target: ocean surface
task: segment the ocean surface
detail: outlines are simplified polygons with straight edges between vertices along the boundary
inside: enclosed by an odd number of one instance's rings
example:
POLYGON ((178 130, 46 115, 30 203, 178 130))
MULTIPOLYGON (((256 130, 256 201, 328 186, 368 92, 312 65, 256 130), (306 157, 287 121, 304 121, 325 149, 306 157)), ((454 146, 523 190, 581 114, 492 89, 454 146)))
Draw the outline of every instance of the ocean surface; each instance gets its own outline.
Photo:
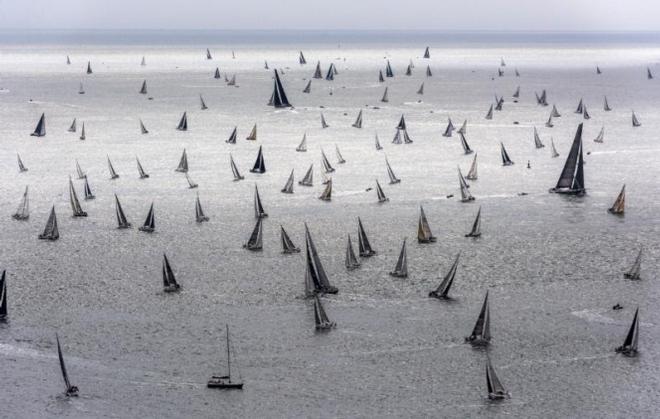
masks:
POLYGON ((657 417, 660 391, 660 299, 657 279, 660 251, 660 39, 657 34, 506 34, 239 32, 1 33, 0 38, 0 266, 8 274, 9 320, 0 325, 1 417, 51 418, 316 417, 557 417, 657 417), (303 298, 304 254, 282 255, 278 228, 283 225, 296 245, 304 248, 304 221, 308 225, 330 280, 340 292, 322 299, 336 330, 315 333, 312 304, 303 298), (584 121, 586 197, 551 195, 578 126, 584 121), (458 128, 467 119, 467 140, 477 155, 479 179, 470 183, 475 202, 460 203, 457 166, 466 174, 475 155, 464 155, 458 136, 442 137, 449 117, 458 128), (225 324, 230 324, 236 370, 246 383, 243 392, 206 389, 207 378, 225 369, 225 324), (357 217, 361 217, 376 254, 348 273, 343 264, 348 233, 357 243, 357 217), (487 290, 490 296, 493 341, 486 351, 462 343, 471 331, 487 290), (97 199, 81 202, 88 218, 72 218, 68 194, 69 175, 81 197, 83 182, 75 177, 76 159, 86 173, 97 199), (263 252, 242 249, 254 226, 253 189, 257 184, 266 212, 263 252), (640 356, 628 359, 614 353, 625 337, 636 307, 641 310, 640 356), (485 363, 488 355, 512 398, 494 404, 486 398, 485 363), (428 298, 460 251, 461 257, 450 303, 428 298), (71 381, 80 388, 80 397, 66 400, 55 347, 55 332, 61 337, 71 381), (282 80, 293 109, 277 110, 266 105, 273 89, 272 68, 283 69, 282 80), (183 290, 177 294, 162 293, 161 260, 166 252, 183 290), (332 202, 321 201, 321 149, 334 166, 332 202), (38 240, 52 205, 56 207, 61 238, 53 243, 38 240), (424 208, 437 242, 423 245, 415 241, 420 204, 424 208), (390 278, 403 238, 408 238, 408 279, 390 278), (301 93, 319 60, 324 74, 333 62, 338 71, 334 81, 313 80, 310 94, 301 93), (27 223, 10 218, 29 184, 31 213, 27 223), (116 230, 114 202, 116 192, 134 229, 116 230), (640 248, 644 249, 641 282, 623 279, 640 248), (189 189, 183 174, 174 171, 185 147, 196 189, 189 189), (627 193, 625 217, 606 212, 624 183, 627 193), (413 144, 390 143, 403 113, 413 144), (154 201, 157 231, 150 235, 137 230, 154 201), (482 237, 465 239, 479 206, 482 210, 482 237), (267 171, 260 176, 249 172, 262 145, 267 171), (39 138, 29 136, 42 112, 46 114, 47 136, 39 138), (303 188, 296 183, 313 162, 315 187, 303 188), (210 222, 197 225, 194 212, 197 193, 210 222), (231 152, 246 180, 234 183, 228 160, 231 152), (483 119, 495 96, 504 96, 503 110, 483 119), (294 195, 280 193, 292 168, 296 178, 294 195), (543 126, 554 103, 561 114, 552 129, 543 126), (216 68, 237 80, 236 88, 212 77, 216 68), (374 189, 377 178, 391 201, 379 205, 374 189), (502 167, 499 142, 503 142, 515 165, 502 167), (384 156, 402 182, 389 186, 384 156), (377 82, 388 58, 396 77, 377 82), (549 107, 538 106, 533 93, 547 90, 549 107), (188 132, 174 130, 184 110, 188 116, 188 132), (581 97, 592 119, 573 113, 581 97), (120 177, 110 181, 105 158, 109 157, 120 177), (136 155, 151 178, 138 179, 136 155), (19 174, 15 154, 19 153, 29 171, 19 174), (534 126, 547 147, 534 148, 534 126), (256 122, 258 141, 243 140, 256 122), (306 132, 308 152, 294 151, 306 132), (238 144, 224 143, 236 125, 238 144), (363 109, 363 129, 350 127, 363 109), (78 118, 78 133, 66 132, 73 118, 78 118), (502 78, 497 76, 501 57, 507 63, 502 78), (551 159, 551 137, 561 157, 551 159), (604 126, 604 144, 592 142, 604 126), (298 65, 298 51, 303 50, 308 64, 298 65), (633 109, 643 126, 631 127, 633 109), (347 162, 337 165, 336 145, 347 162), (379 102, 387 85, 390 103, 379 102), (514 104, 512 94, 520 85, 520 100, 514 104), (200 111, 200 93, 210 109, 200 111), (331 127, 321 129, 321 111, 331 127), (605 94, 613 111, 603 112, 605 94), (151 133, 140 134, 139 118, 151 133), (137 93, 146 79, 148 95, 137 93), (84 121, 87 140, 78 139, 84 121), (373 147, 377 133, 384 150, 373 147), (432 58, 421 58, 428 44, 432 58), (411 59, 412 76, 403 75, 411 59), (94 74, 84 74, 89 60, 94 74), (647 66, 657 77, 648 81, 647 66))

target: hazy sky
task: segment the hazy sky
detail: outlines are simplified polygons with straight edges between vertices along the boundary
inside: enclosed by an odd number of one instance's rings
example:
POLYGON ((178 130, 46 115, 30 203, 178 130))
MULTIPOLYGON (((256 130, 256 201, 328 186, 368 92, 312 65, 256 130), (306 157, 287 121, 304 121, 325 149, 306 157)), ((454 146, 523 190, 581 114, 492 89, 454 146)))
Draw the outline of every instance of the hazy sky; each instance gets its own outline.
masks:
POLYGON ((595 31, 660 30, 660 0, 370 0, 112 0, 0 0, 0 29, 24 28, 29 29, 298 29, 409 29, 446 31, 457 30, 520 30, 595 31))

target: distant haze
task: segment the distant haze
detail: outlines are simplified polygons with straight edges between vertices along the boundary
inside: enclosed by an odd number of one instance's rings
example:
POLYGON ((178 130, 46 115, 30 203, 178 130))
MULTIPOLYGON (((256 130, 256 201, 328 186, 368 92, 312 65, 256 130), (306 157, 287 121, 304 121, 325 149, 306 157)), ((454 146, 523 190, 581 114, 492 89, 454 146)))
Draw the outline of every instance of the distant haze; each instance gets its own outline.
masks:
POLYGON ((0 29, 257 29, 338 29, 342 30, 383 29, 452 31, 456 30, 559 31, 654 31, 660 29, 660 2, 652 0, 557 0, 549 1, 527 0, 408 0, 401 1, 381 0, 192 0, 177 1, 157 0, 0 0, 0 29))

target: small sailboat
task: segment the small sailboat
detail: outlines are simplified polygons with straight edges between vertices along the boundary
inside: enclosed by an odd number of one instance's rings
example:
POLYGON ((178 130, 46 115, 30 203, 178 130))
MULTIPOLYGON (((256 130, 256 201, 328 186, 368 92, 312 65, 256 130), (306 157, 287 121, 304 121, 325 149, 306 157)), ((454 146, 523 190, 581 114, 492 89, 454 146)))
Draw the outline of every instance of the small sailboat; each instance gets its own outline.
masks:
POLYGON ((475 238, 481 236, 481 207, 479 207, 478 211, 472 226, 471 230, 467 235, 466 233, 465 237, 471 237, 475 238))
POLYGON ((488 291, 487 291, 480 313, 471 335, 465 338, 465 341, 475 346, 485 346, 489 344, 491 336, 490 333, 490 319, 488 295, 488 291))
POLYGON ((323 78, 322 73, 322 71, 320 65, 320 61, 317 61, 317 65, 315 69, 315 71, 312 78, 319 79, 323 78))
POLYGON ((492 120, 493 116, 493 110, 494 108, 492 104, 491 104, 489 109, 485 117, 486 120, 492 120))
POLYGON ((385 103, 389 102, 388 91, 388 87, 386 87, 384 91, 383 95, 381 99, 381 102, 385 103))
POLYGON ((315 245, 306 223, 305 224, 306 250, 306 265, 305 278, 306 296, 312 296, 319 293, 337 294, 338 290, 335 286, 331 285, 322 264, 315 245))
POLYGON ((326 183, 325 188, 321 195, 320 194, 319 199, 325 201, 329 201, 331 200, 332 190, 332 179, 328 179, 330 180, 326 183))
POLYGON ((146 66, 146 63, 145 56, 142 56, 141 63, 140 65, 142 66, 146 66))
POLYGON ((335 148, 337 160, 338 164, 342 164, 346 163, 346 161, 343 157, 337 145, 335 145, 335 148))
POLYGON ((379 141, 379 139, 377 133, 375 135, 375 146, 376 150, 382 150, 383 147, 381 145, 379 141))
POLYGON ((83 210, 80 203, 71 178, 69 178, 69 191, 70 203, 73 213, 73 217, 87 217, 87 213, 83 210))
POLYGON ((389 201, 389 198, 386 197, 382 188, 377 179, 376 182, 376 189, 378 201, 379 203, 383 203, 389 201))
POLYGON ((294 182, 294 171, 293 168, 284 187, 281 191, 282 193, 293 194, 294 192, 293 188, 294 182))
POLYGON ((78 160, 76 160, 76 170, 78 179, 83 179, 87 176, 86 175, 79 164, 78 160))
POLYGON ((426 72, 426 77, 432 77, 432 72, 430 66, 431 65, 427 65, 426 72))
POLYGON ((436 237, 432 233, 426 216, 423 208, 420 204, 420 214, 418 224, 418 228, 417 237, 419 243, 433 243, 437 241, 436 237))
POLYGON ((424 84, 423 81, 419 88, 416 92, 416 94, 421 95, 425 94, 424 93, 424 84))
POLYGON ((509 166, 514 164, 514 163, 510 158, 502 142, 501 143, 501 154, 503 165, 504 166, 509 166))
POLYGON ((608 210, 611 214, 619 215, 623 215, 625 210, 625 184, 624 184, 614 203, 613 204, 608 210))
POLYGON ((362 116, 362 110, 360 110, 357 117, 355 122, 352 125, 352 127, 357 128, 362 128, 363 117, 362 116))
POLYGON ((307 150, 307 144, 306 133, 304 133, 303 137, 299 145, 296 147, 296 151, 299 152, 306 152, 307 150))
POLYGON ((459 132, 460 141, 464 151, 464 154, 469 154, 473 153, 473 150, 472 150, 467 142, 464 134, 459 132))
POLYGON ((207 383, 207 388, 230 389, 243 389, 243 383, 239 376, 238 380, 234 379, 232 382, 231 365, 231 350, 229 330, 228 325, 226 325, 226 336, 227 358, 227 375, 212 376, 207 383))
POLYGON ((67 131, 70 132, 76 132, 77 128, 77 123, 76 118, 74 118, 70 126, 67 131))
POLYGON ((468 173, 467 174, 466 179, 473 181, 478 179, 477 160, 477 153, 475 153, 471 166, 468 173))
POLYGON ((368 239, 362 223, 360 217, 358 217, 358 237, 359 257, 370 257, 376 254, 376 250, 373 250, 368 239))
POLYGON ((187 173, 189 169, 188 164, 187 152, 185 148, 184 149, 178 165, 175 171, 180 172, 187 173))
POLYGON ((84 89, 82 81, 81 83, 80 81, 79 86, 78 94, 85 94, 85 90, 84 89))
POLYGON ((237 138, 237 127, 235 126, 232 131, 230 135, 226 141, 225 142, 229 144, 236 144, 237 138))
POLYGON ((246 138, 246 140, 251 141, 256 141, 257 139, 257 124, 255 123, 250 133, 246 138))
POLYGON ((321 150, 322 156, 322 163, 324 167, 325 172, 328 173, 334 172, 335 170, 331 165, 325 154, 323 150, 321 150))
POLYGON ((116 214, 118 225, 117 229, 126 229, 131 228, 132 224, 128 221, 126 216, 116 194, 115 195, 115 204, 116 214))
POLYGON ((302 51, 299 51, 299 64, 302 65, 306 64, 307 63, 302 51))
POLYGON ((535 146, 537 149, 545 147, 540 138, 537 130, 535 126, 534 128, 534 140, 535 146))
POLYGON ((19 173, 26 172, 28 171, 28 169, 24 164, 20 156, 21 155, 17 153, 17 160, 19 171, 19 173))
POLYGON ((637 356, 638 352, 639 328, 639 308, 637 308, 635 312, 633 320, 629 330, 624 341, 623 345, 616 348, 615 351, 629 357, 633 357, 637 356))
POLYGON ((467 135, 467 120, 464 120, 463 124, 461 126, 457 131, 457 133, 465 135, 467 135))
POLYGON ((556 186, 550 190, 550 192, 564 194, 571 194, 580 196, 585 194, 586 190, 584 182, 582 143, 582 135, 583 123, 578 126, 572 146, 556 186))
POLYGON ((634 127, 638 127, 642 125, 639 121, 634 111, 632 113, 632 126, 634 127))
POLYGON ((607 112, 612 110, 608 103, 607 96, 604 96, 604 111, 606 111, 607 112))
POLYGON ((214 74, 214 79, 221 79, 221 73, 220 75, 219 67, 216 67, 214 74))
POLYGON ((583 105, 583 118, 584 120, 588 120, 591 119, 591 118, 588 112, 587 107, 586 105, 583 105))
POLYGON ((251 234, 247 242, 243 246, 245 249, 253 251, 261 251, 263 247, 263 235, 262 218, 258 218, 251 234))
POLYGON ((66 64, 69 65, 71 64, 71 62, 69 57, 67 54, 66 59, 66 64))
POLYGON ((325 79, 325 80, 329 81, 333 81, 334 79, 335 72, 334 71, 334 65, 335 64, 331 63, 326 74, 325 79))
POLYGON ((554 125, 552 119, 553 118, 551 114, 545 124, 546 127, 550 128, 554 127, 554 125))
POLYGON ((91 63, 92 62, 88 61, 86 73, 88 74, 92 74, 93 72, 91 67, 91 63))
POLYGON ((184 112, 176 128, 177 130, 182 131, 187 131, 188 127, 187 116, 187 112, 184 111, 184 112))
POLYGON ((149 174, 146 173, 141 164, 137 156, 136 155, 137 170, 138 168, 139 177, 140 179, 144 179, 149 178, 149 174))
POLYGON ((30 134, 31 136, 42 137, 46 135, 45 114, 43 112, 36 126, 34 131, 30 134))
POLYGON ((301 181, 297 183, 302 186, 307 186, 309 187, 313 186, 313 164, 311 164, 304 177, 301 181))
POLYGON ((77 386, 71 384, 69 378, 64 360, 59 338, 56 332, 56 339, 57 345, 58 355, 61 371, 64 381, 66 387, 65 392, 66 397, 77 397, 79 390, 77 386))
POLYGON ((474 201, 475 199, 471 194, 468 189, 469 187, 466 181, 461 172, 460 168, 458 168, 459 186, 460 186, 461 194, 461 202, 467 202, 474 201))
POLYGON ((599 143, 603 143, 604 139, 604 126, 602 126, 600 131, 596 138, 595 137, 594 142, 599 143))
POLYGON ((189 189, 193 189, 198 187, 198 184, 197 184, 192 180, 187 172, 183 174, 185 174, 185 177, 189 186, 189 189))
POLYGON ((228 86, 236 86, 236 75, 234 74, 233 73, 232 77, 227 83, 228 86))
POLYGON ((551 112, 551 116, 554 118, 562 117, 561 116, 561 115, 558 111, 556 107, 557 106, 553 104, 553 107, 551 112))
POLYGON ((258 154, 253 167, 250 171, 252 173, 264 174, 266 171, 265 163, 263 155, 262 146, 260 146, 258 152, 258 154))
POLYGON ((18 220, 24 221, 29 219, 29 204, 28 189, 27 185, 23 194, 22 199, 16 211, 12 216, 13 219, 18 220))
POLYGON ((516 90, 513 94, 512 97, 517 99, 518 98, 520 97, 520 86, 517 86, 516 90))
POLYGON ((321 127, 324 129, 329 127, 329 126, 326 121, 322 112, 320 116, 321 122, 321 127))
POLYGON ((282 247, 282 253, 287 254, 296 253, 300 253, 300 248, 296 247, 283 227, 280 224, 280 235, 282 247))
POLYGON ((386 77, 390 78, 394 77, 394 73, 393 71, 390 63, 388 59, 387 61, 386 68, 386 77))
POLYGON ((209 221, 209 217, 205 215, 204 211, 203 211, 199 197, 199 194, 197 194, 196 199, 195 206, 195 210, 196 222, 199 223, 205 222, 209 221))
POLYGON ((107 159, 108 167, 110 175, 110 179, 113 180, 119 178, 119 176, 116 172, 108 155, 107 159))
POLYGON ((558 153, 554 144, 554 141, 552 137, 551 138, 551 157, 554 158, 559 157, 559 153, 558 153))
POLYGON ((450 118, 448 120, 448 124, 443 134, 442 133, 443 137, 451 137, 453 132, 455 129, 455 128, 450 118))
POLYGON ((149 132, 146 128, 142 120, 140 119, 139 118, 140 128, 141 134, 148 134, 149 132))
POLYGON ((7 294, 7 287, 6 270, 3 270, 2 274, 0 277, 0 322, 5 321, 8 315, 7 294))
POLYGON ((494 368, 492 366, 489 358, 487 358, 486 371, 486 375, 488 398, 491 400, 499 400, 507 398, 510 398, 510 394, 504 388, 495 372, 494 368))
POLYGON ((81 134, 79 138, 81 140, 85 140, 86 138, 85 128, 85 124, 83 121, 82 125, 81 134))
POLYGON ((573 112, 577 114, 582 114, 584 108, 583 99, 581 98, 575 111, 573 112))
POLYGON ((166 254, 163 254, 162 272, 163 282, 163 290, 165 293, 180 292, 180 286, 177 282, 174 274, 166 254))
POLYGON ((643 249, 641 247, 633 264, 629 270, 624 273, 624 278, 634 280, 641 280, 641 273, 642 253, 643 249))
POLYGON ((378 81, 382 83, 383 82, 385 81, 383 75, 382 70, 379 70, 379 76, 378 81))
POLYGON ((255 218, 263 218, 268 217, 268 215, 265 211, 262 204, 259 193, 257 185, 255 183, 254 204, 255 218))
POLYGON ((602 72, 599 66, 596 66, 596 74, 600 75, 601 73, 602 75, 602 72))
POLYGON ((459 252, 456 257, 449 271, 445 276, 437 288, 429 293, 429 297, 440 299, 450 299, 448 293, 455 279, 456 274, 461 253, 459 252))
POLYGON ((50 214, 45 227, 44 231, 40 234, 39 234, 38 238, 42 240, 47 240, 54 241, 59 239, 59 233, 54 204, 51 209, 50 214))
POLYGON ((144 223, 140 228, 139 226, 139 231, 141 231, 150 233, 155 231, 155 219, 154 206, 153 202, 152 202, 147 216, 144 223))
POLYGON ((275 108, 292 107, 292 106, 289 102, 279 75, 276 68, 274 71, 274 87, 269 104, 275 107, 275 108))
POLYGON ((331 321, 328 317, 318 295, 314 295, 314 307, 315 327, 317 331, 323 331, 331 329, 336 327, 336 323, 331 321))
POLYGON ((312 80, 310 79, 307 84, 305 88, 304 88, 302 92, 305 93, 310 93, 311 91, 311 86, 312 80))
POLYGON ((650 80, 654 78, 654 77, 649 67, 647 67, 647 79, 650 80))
POLYGON ((145 96, 148 92, 147 88, 147 84, 146 79, 142 83, 140 91, 139 89, 139 94, 144 94, 145 96))
POLYGON ((234 160, 232 155, 230 153, 230 164, 232 171, 234 179, 232 180, 237 181, 239 181, 244 179, 244 178, 240 173, 234 160))
POLYGON ((404 239, 402 245, 399 256, 396 263, 394 270, 389 272, 389 275, 395 277, 406 278, 408 275, 407 253, 406 246, 406 239, 404 239))
POLYGON ((361 266, 361 264, 357 258, 353 249, 351 238, 349 233, 348 238, 345 259, 345 265, 348 270, 353 270, 361 266))
POLYGON ((390 182, 388 183, 393 184, 400 183, 402 179, 397 178, 392 169, 387 158, 388 157, 385 157, 385 161, 388 175, 390 182))
POLYGON ((498 111, 502 111, 504 101, 503 97, 502 97, 498 99, 496 95, 495 100, 496 102, 494 110, 498 111))
POLYGON ((424 53, 423 58, 428 59, 430 58, 430 51, 428 46, 427 46, 424 53))
POLYGON ((95 199, 95 195, 93 193, 89 184, 88 177, 86 176, 84 180, 84 199, 86 200, 90 200, 95 199))
POLYGON ((205 102, 203 97, 200 93, 199 97, 200 99, 200 106, 201 110, 207 110, 208 108, 208 107, 205 102))

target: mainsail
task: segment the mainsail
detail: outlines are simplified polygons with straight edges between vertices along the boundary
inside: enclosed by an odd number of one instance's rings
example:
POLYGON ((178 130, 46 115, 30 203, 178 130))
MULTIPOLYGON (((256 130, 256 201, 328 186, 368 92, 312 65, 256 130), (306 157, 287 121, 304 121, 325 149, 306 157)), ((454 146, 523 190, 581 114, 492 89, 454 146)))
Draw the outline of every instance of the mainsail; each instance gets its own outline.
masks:
POLYGON ((634 127, 638 127, 642 125, 639 121, 634 111, 632 113, 632 126, 634 127))
POLYGON ((343 157, 337 145, 335 145, 336 156, 337 158, 338 164, 342 164, 346 163, 346 161, 343 157))
POLYGON ((357 117, 355 122, 351 125, 354 127, 357 128, 362 128, 362 110, 360 110, 357 117))
POLYGON ((491 104, 489 109, 485 117, 486 120, 492 120, 493 114, 493 105, 491 104))
POLYGON ((389 198, 386 197, 382 188, 377 179, 376 182, 376 189, 378 201, 379 203, 383 203, 389 201, 389 198))
POLYGON ((324 269, 308 228, 307 224, 305 222, 306 252, 306 264, 305 281, 306 287, 311 287, 311 289, 307 289, 307 294, 326 293, 335 294, 338 292, 337 288, 331 285, 324 269))
POLYGON ((490 319, 488 295, 488 291, 487 291, 480 313, 471 335, 465 338, 465 341, 477 346, 483 346, 488 345, 491 337, 490 334, 490 319))
POLYGON ((162 274, 163 282, 163 286, 164 292, 177 292, 180 290, 180 286, 177 282, 175 276, 168 259, 166 255, 167 254, 163 254, 162 274))
POLYGON ((299 64, 302 65, 306 64, 307 63, 302 51, 300 51, 299 54, 299 64))
POLYGON ((461 194, 461 202, 467 202, 475 200, 475 199, 471 194, 468 189, 469 187, 466 181, 461 172, 460 168, 458 168, 459 186, 460 186, 461 194))
POLYGON ((305 88, 304 88, 302 92, 305 93, 310 93, 311 91, 311 86, 312 80, 310 79, 307 84, 305 88))
POLYGON ((45 117, 45 113, 42 113, 42 114, 36 126, 34 131, 31 135, 31 136, 42 137, 46 135, 45 117))
POLYGON ((240 173, 235 163, 232 155, 230 153, 230 164, 232 171, 234 179, 232 180, 236 181, 243 180, 244 178, 240 173))
POLYGON ((313 164, 311 164, 305 175, 302 180, 297 183, 302 186, 313 186, 313 164))
POLYGON ((316 330, 328 330, 335 327, 336 323, 331 321, 328 317, 318 295, 314 295, 314 306, 315 326, 316 330))
POLYGON ((504 166, 509 166, 514 164, 514 163, 510 158, 502 142, 501 143, 501 153, 502 161, 504 166))
POLYGON ((283 193, 291 194, 295 191, 293 191, 294 179, 294 171, 293 168, 284 187, 281 191, 283 193))
POLYGON ((251 168, 249 172, 262 174, 266 172, 266 169, 262 150, 262 146, 260 146, 256 160, 252 169, 251 168))
POLYGON ((554 158, 558 157, 559 155, 554 144, 554 141, 552 137, 551 138, 551 157, 554 158))
POLYGON ((85 140, 86 138, 85 128, 85 124, 83 121, 82 125, 81 134, 79 138, 81 140, 85 140))
POLYGON ((608 103, 607 96, 604 96, 604 111, 610 111, 612 110, 608 103))
POLYGON ((235 126, 232 131, 230 135, 226 141, 225 142, 229 144, 236 144, 237 138, 237 127, 235 126))
POLYGON ((180 172, 186 173, 189 169, 188 164, 187 152, 185 148, 184 148, 178 165, 175 171, 180 172))
POLYGON ((424 93, 424 83, 423 81, 416 93, 417 94, 419 95, 423 95, 424 93))
POLYGON ((257 251, 262 250, 263 246, 262 244, 263 240, 263 236, 262 219, 258 218, 251 234, 247 242, 242 246, 248 250, 257 251))
POLYGON ((401 181, 401 179, 397 178, 392 169, 387 158, 388 157, 385 157, 385 161, 387 170, 388 176, 390 180, 390 184, 394 184, 402 182, 401 181))
POLYGON ((320 200, 329 201, 331 200, 332 188, 332 179, 328 179, 330 180, 326 183, 325 189, 319 197, 320 200))
POLYGON ((20 173, 28 171, 28 169, 24 164, 20 156, 21 155, 17 153, 17 161, 20 173))
POLYGON ((78 94, 85 94, 85 90, 84 89, 82 81, 81 83, 80 81, 78 94))
POLYGON ((336 74, 334 69, 334 65, 335 64, 331 63, 326 74, 325 80, 330 81, 334 80, 334 75, 336 74))
POLYGON ((307 150, 307 146, 306 141, 307 143, 306 134, 305 132, 300 143, 296 148, 296 151, 299 152, 306 152, 307 150))
POLYGON ((118 225, 118 229, 126 229, 131 227, 131 224, 127 219, 120 203, 116 194, 115 193, 115 198, 116 214, 118 225))
POLYGON ((386 71, 386 77, 390 77, 388 78, 394 77, 394 74, 391 66, 389 60, 387 60, 386 71))
POLYGON ((381 99, 381 102, 385 103, 389 102, 388 93, 388 87, 386 87, 384 91, 383 95, 381 99))
POLYGON ((93 193, 89 184, 88 177, 86 176, 84 180, 84 199, 86 200, 90 200, 95 199, 95 195, 93 193))
POLYGON ((427 46, 424 53, 423 58, 428 59, 430 58, 430 51, 428 46, 427 46))
POLYGON ((510 396, 501 383, 495 371, 490 362, 490 358, 487 358, 486 371, 486 376, 488 396, 489 399, 494 400, 509 398, 510 396))
POLYGON ((383 148, 380 143, 379 140, 377 132, 375 135, 375 146, 376 150, 381 150, 383 148))
POLYGON ((208 108, 208 107, 205 102, 201 94, 199 95, 200 101, 200 106, 201 110, 207 110, 208 108))
POLYGON ((357 258, 353 249, 351 238, 349 233, 347 243, 345 259, 345 265, 348 270, 352 270, 358 268, 361 264, 357 258))
POLYGON ((444 137, 451 137, 453 132, 455 129, 455 128, 451 120, 451 118, 448 118, 448 124, 443 134, 444 137))
POLYGON ((326 121, 322 112, 320 116, 321 121, 321 125, 323 129, 328 128, 329 126, 326 121))
POLYGON ((254 206, 255 218, 261 218, 268 217, 268 215, 265 211, 262 204, 259 193, 257 185, 255 184, 254 202, 254 206))
POLYGON ((182 131, 187 131, 188 126, 187 119, 187 112, 184 112, 181 118, 179 123, 176 128, 177 130, 182 131))
POLYGON ((7 317, 8 313, 7 298, 7 287, 6 270, 3 270, 2 274, 0 278, 0 321, 4 321, 7 317))
POLYGON ((358 217, 358 237, 359 253, 360 257, 369 257, 375 255, 376 251, 372 249, 370 243, 368 239, 362 223, 360 217, 358 217))
POLYGON ((216 79, 221 79, 221 75, 218 67, 217 66, 215 70, 214 77, 216 79))
POLYGON ((466 179, 471 180, 477 180, 478 178, 477 163, 477 153, 475 153, 471 166, 468 173, 466 177, 466 179))
POLYGON ((68 127, 68 132, 76 132, 77 128, 76 118, 74 118, 69 128, 68 127))
POLYGON ((91 67, 91 63, 89 60, 88 63, 86 73, 88 74, 92 74, 93 72, 91 67))
POLYGON ((604 139, 604 126, 602 126, 600 131, 596 138, 595 137, 594 142, 599 143, 603 143, 604 139))
POLYGON ((582 135, 583 123, 578 126, 572 146, 556 186, 550 190, 550 192, 566 194, 584 195, 586 192, 584 180, 582 144, 582 135))
POLYGON ((633 357, 637 355, 638 351, 639 329, 639 319, 638 315, 639 311, 639 308, 637 308, 632 323, 622 346, 616 348, 615 350, 617 353, 621 353, 626 356, 633 357))
POLYGON ((119 176, 114 169, 114 168, 108 156, 107 159, 108 167, 110 175, 110 180, 115 179, 119 177, 119 176))
POLYGON ((317 61, 317 65, 314 73, 313 78, 318 79, 319 79, 323 78, 322 73, 322 71, 320 65, 320 61, 317 61))
POLYGON ((25 220, 29 219, 29 203, 28 190, 28 186, 26 186, 21 202, 18 207, 16 211, 12 216, 15 220, 25 220))
POLYGON ((287 254, 296 253, 300 253, 300 248, 296 247, 283 227, 280 224, 280 235, 283 253, 287 254))
POLYGON ((625 183, 612 206, 608 209, 609 212, 616 215, 623 215, 625 210, 625 183))
POLYGON ((537 130, 535 126, 534 128, 534 140, 535 146, 537 149, 545 147, 540 138, 537 130))
POLYGON ((43 233, 39 234, 38 238, 44 240, 49 240, 53 241, 59 239, 59 233, 55 209, 54 205, 53 205, 43 233))
POLYGON ((70 204, 72 208, 73 213, 73 217, 86 217, 87 213, 83 210, 80 203, 71 178, 69 178, 69 190, 70 204))
POLYGON ((151 233, 151 232, 155 231, 155 219, 154 206, 153 202, 152 202, 147 216, 144 223, 139 229, 140 231, 147 232, 151 233))
POLYGON ((481 207, 479 207, 477 214, 473 223, 471 231, 467 234, 466 233, 465 237, 480 237, 481 235, 481 207))
POLYGON ((424 210, 422 206, 420 206, 420 216, 419 216, 417 237, 419 243, 432 243, 437 241, 436 237, 432 233, 427 219, 424 210))
POLYGON ((448 293, 454 281, 456 274, 459 260, 461 253, 459 252, 456 257, 448 273, 444 277, 439 286, 434 290, 429 293, 429 297, 441 299, 449 299, 448 293))
POLYGON ((146 94, 148 93, 147 88, 147 84, 146 79, 144 79, 139 92, 141 94, 146 94))
POLYGON ((205 215, 204 211, 203 211, 199 197, 198 193, 196 197, 195 208, 196 222, 199 223, 209 221, 209 217, 205 215))
POLYGON ((136 159, 137 167, 140 179, 142 179, 149 178, 149 174, 146 173, 143 168, 137 156, 136 155, 136 159))
POLYGON ((274 88, 271 99, 271 103, 269 104, 277 108, 288 107, 292 107, 288 100, 278 73, 277 68, 274 71, 274 88))
POLYGON ((328 173, 334 172, 335 170, 331 165, 325 154, 323 150, 321 150, 322 156, 322 163, 324 167, 325 172, 328 173))
POLYGON ((406 278, 408 275, 407 254, 406 245, 406 239, 404 239, 402 245, 400 253, 393 271, 389 272, 389 275, 396 277, 406 278))
POLYGON ((466 140, 465 135, 461 132, 459 132, 460 141, 464 151, 464 154, 469 154, 473 153, 473 151, 470 147, 466 140))
POLYGON ((560 117, 561 117, 561 115, 558 111, 556 107, 557 106, 553 104, 553 107, 551 112, 551 116, 555 118, 560 117))
POLYGON ((149 132, 146 128, 142 120, 140 118, 139 120, 141 133, 144 134, 148 134, 149 132))
POLYGON ((426 77, 432 77, 432 72, 430 66, 431 65, 427 65, 426 73, 426 77))
POLYGON ((63 354, 58 336, 56 332, 56 340, 57 344, 58 356, 62 374, 66 388, 65 395, 68 397, 77 397, 79 390, 77 386, 71 384, 68 375, 63 356, 63 354))
POLYGON ((641 279, 641 274, 642 253, 643 249, 641 247, 633 264, 629 270, 624 273, 624 277, 627 279, 637 280, 641 279))

